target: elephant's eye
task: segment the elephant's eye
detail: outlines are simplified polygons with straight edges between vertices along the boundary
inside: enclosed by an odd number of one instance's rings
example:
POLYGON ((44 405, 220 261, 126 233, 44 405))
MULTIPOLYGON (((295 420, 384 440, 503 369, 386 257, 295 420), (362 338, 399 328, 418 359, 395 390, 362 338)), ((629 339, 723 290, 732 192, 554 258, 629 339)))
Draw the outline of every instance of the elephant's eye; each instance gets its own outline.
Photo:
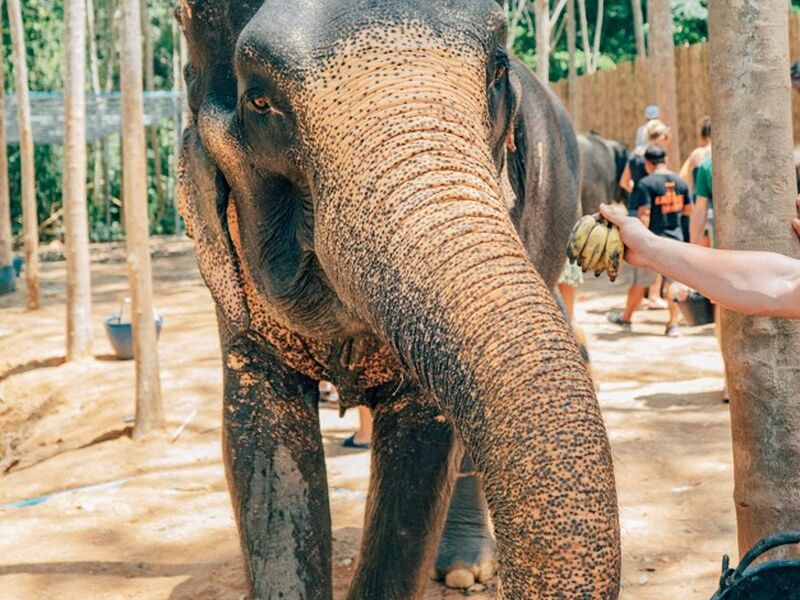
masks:
POLYGON ((495 66, 493 83, 496 83, 503 79, 508 73, 510 63, 508 54, 504 48, 496 48, 493 58, 494 68, 495 66))
POLYGON ((262 96, 255 96, 250 98, 248 102, 251 109, 256 112, 264 114, 270 112, 272 107, 269 101, 266 97, 262 96))

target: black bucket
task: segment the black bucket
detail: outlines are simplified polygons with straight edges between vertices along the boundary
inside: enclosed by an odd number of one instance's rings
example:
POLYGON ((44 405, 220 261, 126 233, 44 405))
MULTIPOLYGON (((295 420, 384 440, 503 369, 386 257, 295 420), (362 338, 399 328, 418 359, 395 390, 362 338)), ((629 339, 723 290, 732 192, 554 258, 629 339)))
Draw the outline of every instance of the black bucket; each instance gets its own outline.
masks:
POLYGON ((800 543, 800 531, 786 531, 763 539, 747 552, 736 570, 728 568, 729 559, 727 555, 723 558, 720 588, 710 600, 800 600, 800 559, 782 559, 764 562, 751 568, 751 564, 769 550, 784 545, 800 543))
POLYGON ((685 300, 676 302, 687 325, 691 327, 706 325, 714 322, 714 310, 713 305, 707 298, 696 292, 691 292, 685 300))

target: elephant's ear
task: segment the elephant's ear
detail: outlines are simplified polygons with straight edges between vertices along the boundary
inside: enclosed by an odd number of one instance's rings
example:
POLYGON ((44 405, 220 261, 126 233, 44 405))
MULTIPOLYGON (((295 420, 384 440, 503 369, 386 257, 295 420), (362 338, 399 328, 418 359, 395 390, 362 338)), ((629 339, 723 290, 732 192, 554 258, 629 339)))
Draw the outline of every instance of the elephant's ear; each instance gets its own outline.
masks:
POLYGON ((189 51, 188 62, 185 71, 189 109, 189 122, 185 130, 179 169, 179 210, 186 223, 188 233, 195 241, 199 268, 227 325, 234 329, 244 329, 250 324, 239 262, 228 229, 227 215, 229 200, 229 186, 203 144, 198 129, 198 117, 203 106, 212 98, 219 104, 236 106, 236 84, 233 66, 236 41, 241 30, 261 4, 263 0, 180 0, 176 13, 176 17, 186 38, 189 51))
POLYGON ((186 224, 187 232, 195 241, 199 269, 225 322, 230 329, 241 331, 249 327, 249 317, 240 268, 227 226, 227 211, 229 199, 229 186, 208 156, 195 129, 190 126, 185 133, 178 174, 179 187, 178 209, 186 224))

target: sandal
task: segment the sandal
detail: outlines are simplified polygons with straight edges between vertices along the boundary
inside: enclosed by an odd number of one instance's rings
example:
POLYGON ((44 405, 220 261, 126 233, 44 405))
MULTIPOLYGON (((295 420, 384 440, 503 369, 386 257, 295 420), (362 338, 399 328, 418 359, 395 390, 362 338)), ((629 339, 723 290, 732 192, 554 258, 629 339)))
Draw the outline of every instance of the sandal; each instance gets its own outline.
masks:
POLYGON ((371 445, 370 443, 357 443, 355 440, 355 433, 342 442, 342 447, 346 448, 357 449, 370 449, 371 445))

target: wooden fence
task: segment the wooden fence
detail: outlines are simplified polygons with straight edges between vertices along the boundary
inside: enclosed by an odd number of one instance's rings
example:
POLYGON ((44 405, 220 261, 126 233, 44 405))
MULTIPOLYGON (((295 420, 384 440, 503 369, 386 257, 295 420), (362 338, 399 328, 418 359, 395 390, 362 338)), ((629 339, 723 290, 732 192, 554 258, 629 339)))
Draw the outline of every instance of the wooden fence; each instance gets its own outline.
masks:
MULTIPOLYGON (((604 137, 621 141, 633 148, 636 130, 644 121, 644 109, 650 102, 647 83, 649 68, 649 59, 640 59, 632 62, 622 63, 613 68, 578 78, 579 113, 574 120, 580 131, 594 130, 604 137)), ((700 120, 710 114, 709 95, 709 64, 708 45, 704 43, 675 47, 675 54, 678 96, 679 132, 682 157, 686 157, 697 144, 700 120)), ((790 15, 790 55, 794 61, 800 58, 800 15, 790 15)), ((795 145, 800 145, 800 93, 792 91, 795 145)), ((569 106, 567 80, 562 80, 552 84, 552 89, 562 100, 565 106, 569 106)))

